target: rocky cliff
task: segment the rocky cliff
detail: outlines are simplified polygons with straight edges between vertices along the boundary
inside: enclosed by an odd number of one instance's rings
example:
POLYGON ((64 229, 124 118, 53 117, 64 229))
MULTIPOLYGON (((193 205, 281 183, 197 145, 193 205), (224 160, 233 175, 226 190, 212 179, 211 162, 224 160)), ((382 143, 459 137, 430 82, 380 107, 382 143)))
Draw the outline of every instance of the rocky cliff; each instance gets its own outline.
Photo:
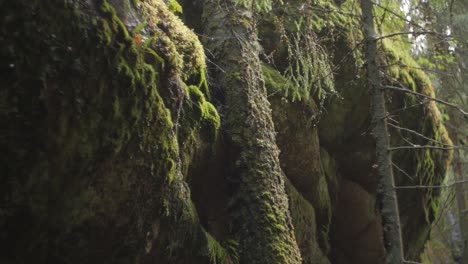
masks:
MULTIPOLYGON (((382 263, 384 254, 381 220, 377 203, 377 177, 374 142, 370 134, 369 98, 365 80, 358 11, 352 2, 341 3, 340 10, 334 1, 288 0, 270 7, 268 1, 248 1, 78 0, 0 1, 1 121, 2 171, 0 189, 0 262, 9 263, 382 263)), ((407 143, 443 145, 450 143, 436 104, 409 94, 390 91, 387 95, 393 145, 398 147, 407 143), (427 138, 423 139, 410 131, 418 131, 427 138)), ((437 205, 437 191, 405 189, 398 192, 407 258, 416 259, 423 248, 437 205)), ((450 152, 431 149, 403 150, 393 152, 397 185, 440 184, 450 161, 450 152)), ((380 42, 382 73, 388 85, 402 84, 416 92, 434 97, 430 81, 402 47, 390 41, 380 42)))

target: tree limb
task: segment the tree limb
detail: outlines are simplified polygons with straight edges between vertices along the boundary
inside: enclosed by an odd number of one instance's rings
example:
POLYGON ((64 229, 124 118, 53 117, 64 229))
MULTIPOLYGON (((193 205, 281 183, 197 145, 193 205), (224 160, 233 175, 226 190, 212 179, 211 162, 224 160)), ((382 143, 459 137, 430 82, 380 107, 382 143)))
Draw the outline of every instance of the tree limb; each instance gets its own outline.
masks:
POLYGON ((464 149, 468 149, 468 146, 451 146, 443 147, 427 145, 415 145, 411 146, 407 146, 389 147, 388 150, 390 151, 408 149, 430 149, 447 150, 464 149))
POLYGON ((395 125, 391 123, 388 123, 388 125, 395 128, 400 130, 405 131, 418 136, 427 140, 435 143, 452 147, 454 145, 449 145, 445 144, 442 142, 435 140, 424 135, 416 131, 406 128, 395 125))
POLYGON ((444 36, 443 34, 433 31, 428 31, 422 30, 420 31, 415 31, 399 32, 393 33, 379 37, 376 38, 376 40, 381 40, 387 38, 403 35, 408 35, 412 34, 416 36, 419 35, 427 34, 431 34, 435 35, 444 36))
POLYGON ((466 119, 468 116, 468 112, 467 112, 458 106, 440 99, 433 97, 417 92, 404 88, 393 86, 386 85, 382 87, 384 88, 382 89, 387 89, 392 90, 399 91, 415 95, 434 101, 440 103, 454 108, 461 112, 465 117, 466 119))
POLYGON ((423 185, 407 186, 395 186, 394 189, 432 189, 445 188, 449 188, 454 186, 458 184, 468 183, 468 180, 459 180, 461 181, 456 181, 445 185, 441 185, 427 186, 423 185))

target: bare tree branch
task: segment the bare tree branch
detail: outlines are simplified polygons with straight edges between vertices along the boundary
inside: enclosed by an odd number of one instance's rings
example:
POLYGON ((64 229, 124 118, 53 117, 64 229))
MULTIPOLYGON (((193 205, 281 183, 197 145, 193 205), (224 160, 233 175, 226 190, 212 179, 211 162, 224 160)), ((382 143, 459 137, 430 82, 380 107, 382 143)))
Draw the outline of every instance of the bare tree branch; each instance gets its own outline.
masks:
MULTIPOLYGON (((402 169, 394 163, 392 161, 392 166, 393 166, 399 171, 409 178, 409 179, 414 180, 415 177, 412 176, 408 173, 402 169)), ((417 175, 416 176, 417 178, 417 175)))
POLYGON ((373 3, 374 5, 380 8, 385 10, 395 16, 411 25, 424 30, 426 29, 422 26, 418 24, 413 21, 409 20, 397 13, 384 6, 383 7, 380 3, 374 2, 373 3))
POLYGON ((312 10, 325 12, 334 13, 338 13, 340 14, 349 16, 354 17, 359 17, 359 15, 352 13, 343 11, 340 9, 323 8, 311 6, 312 5, 305 5, 305 4, 300 7, 302 8, 308 8, 312 10))
POLYGON ((415 145, 411 146, 407 146, 389 147, 388 150, 390 151, 408 149, 427 149, 446 150, 465 149, 468 149, 468 146, 451 146, 443 147, 428 145, 415 145))
POLYGON ((382 87, 384 88, 382 89, 387 89, 392 90, 399 91, 415 95, 434 101, 440 103, 454 108, 461 112, 465 117, 466 119, 468 116, 468 112, 467 112, 458 106, 440 99, 436 98, 417 92, 404 88, 393 86, 386 85, 382 87))
POLYGON ((427 34, 431 34, 445 37, 446 36, 442 34, 434 31, 426 31, 420 30, 422 31, 417 31, 399 32, 393 33, 376 38, 376 40, 381 40, 387 38, 389 38, 402 35, 409 35, 411 34, 416 36, 421 35, 427 34))
MULTIPOLYGON (((402 63, 401 61, 391 64, 379 65, 379 67, 384 68, 386 68, 396 66, 407 68, 418 69, 423 71, 426 72, 434 73, 450 77, 456 77, 455 75, 447 72, 448 71, 435 70, 422 67, 417 67, 402 63)), ((386 76, 388 76, 387 73, 386 76)))
POLYGON ((423 263, 413 261, 405 260, 403 260, 403 263, 414 264, 421 264, 423 263))
MULTIPOLYGON (((447 145, 448 144, 445 144, 442 142, 435 140, 424 135, 416 131, 406 128, 395 125, 391 123, 388 123, 390 126, 400 130, 405 131, 418 136, 432 142, 443 145, 447 145)), ((448 145, 449 146, 454 146, 452 145, 448 145)))
POLYGON ((448 188, 453 187, 458 184, 468 183, 468 180, 459 180, 461 181, 456 181, 445 185, 441 185, 427 186, 423 185, 407 186, 395 186, 394 189, 433 189, 444 188, 448 188))
POLYGON ((396 109, 392 111, 387 115, 388 117, 392 116, 391 114, 399 113, 400 112, 413 108, 421 106, 428 103, 430 101, 424 100, 426 101, 422 101, 422 102, 407 106, 402 108, 396 109))

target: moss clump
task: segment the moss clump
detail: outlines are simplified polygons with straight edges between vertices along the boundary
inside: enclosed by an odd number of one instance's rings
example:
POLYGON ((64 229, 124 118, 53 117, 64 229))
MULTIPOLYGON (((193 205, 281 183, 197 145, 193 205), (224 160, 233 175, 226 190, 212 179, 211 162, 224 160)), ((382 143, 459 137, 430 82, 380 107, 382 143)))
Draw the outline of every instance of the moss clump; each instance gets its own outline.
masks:
POLYGON ((197 86, 192 85, 186 86, 185 84, 185 90, 186 96, 183 103, 181 117, 180 121, 181 127, 179 131, 179 140, 180 144, 183 170, 184 175, 187 175, 191 163, 196 159, 194 163, 199 165, 204 163, 211 149, 211 143, 215 142, 220 124, 220 118, 215 107, 211 103, 206 100, 204 95, 197 86))
POLYGON ((186 87, 187 95, 186 99, 187 109, 192 111, 191 116, 193 121, 197 120, 207 126, 210 135, 215 136, 218 129, 220 125, 220 118, 214 106, 210 102, 206 101, 204 94, 200 90, 197 86, 191 85, 186 87))
POLYGON ((335 93, 332 67, 327 52, 321 45, 314 28, 315 22, 312 18, 314 13, 312 9, 315 3, 311 1, 289 1, 279 5, 274 11, 263 17, 259 29, 259 34, 267 55, 268 53, 267 61, 281 72, 285 76, 288 81, 282 84, 282 89, 285 93, 286 97, 290 97, 293 101, 298 100, 308 100, 312 96, 319 101, 323 101, 326 97, 335 93))
POLYGON ((233 264, 239 262, 238 255, 236 251, 237 249, 237 242, 231 240, 227 241, 225 246, 223 246, 210 235, 210 234, 203 230, 204 237, 207 241, 204 243, 206 247, 203 254, 206 254, 209 258, 209 264, 233 264))
POLYGON ((147 23, 146 28, 155 39, 152 45, 165 47, 161 50, 161 56, 171 64, 171 68, 175 70, 177 74, 181 76, 184 80, 193 75, 198 76, 205 68, 205 56, 203 48, 194 32, 185 26, 179 17, 178 17, 169 10, 174 9, 174 1, 170 1, 172 5, 166 5, 163 0, 140 0, 142 6, 141 13, 143 18, 147 23))
POLYGON ((169 0, 168 4, 167 4, 170 11, 176 14, 178 13, 182 14, 183 12, 182 6, 176 1, 178 0, 169 0))
POLYGON ((270 95, 274 95, 278 93, 283 96, 287 96, 287 90, 285 89, 287 81, 287 80, 280 72, 265 64, 262 64, 262 69, 266 86, 270 95))

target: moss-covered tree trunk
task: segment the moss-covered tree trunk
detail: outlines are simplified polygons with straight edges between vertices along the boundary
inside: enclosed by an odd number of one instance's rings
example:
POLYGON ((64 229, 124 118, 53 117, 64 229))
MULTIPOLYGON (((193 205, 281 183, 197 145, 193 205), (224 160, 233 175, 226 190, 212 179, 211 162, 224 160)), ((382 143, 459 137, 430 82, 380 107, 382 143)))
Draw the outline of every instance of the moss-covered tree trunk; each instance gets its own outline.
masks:
POLYGON ((301 263, 301 258, 293 232, 284 185, 284 181, 279 163, 279 151, 275 141, 275 135, 270 106, 267 100, 259 57, 260 48, 257 38, 254 11, 248 8, 236 6, 233 0, 216 1, 208 0, 204 2, 204 34, 209 37, 204 45, 212 53, 217 69, 213 72, 217 87, 222 90, 222 96, 225 101, 225 129, 229 145, 230 161, 230 178, 234 181, 233 200, 230 208, 233 224, 233 232, 239 244, 240 263, 266 263, 301 263))
POLYGON ((365 58, 367 66, 367 76, 368 86, 371 92, 371 112, 373 129, 372 132, 376 142, 376 151, 377 163, 379 174, 379 186, 377 192, 378 193, 384 228, 384 239, 386 251, 386 264, 392 264, 403 263, 404 259, 398 205, 392 168, 391 155, 388 149, 390 144, 389 135, 387 128, 387 114, 385 104, 384 92, 382 88, 379 69, 377 61, 377 45, 376 34, 374 25, 373 4, 371 0, 361 0, 363 34, 365 39, 365 58))

